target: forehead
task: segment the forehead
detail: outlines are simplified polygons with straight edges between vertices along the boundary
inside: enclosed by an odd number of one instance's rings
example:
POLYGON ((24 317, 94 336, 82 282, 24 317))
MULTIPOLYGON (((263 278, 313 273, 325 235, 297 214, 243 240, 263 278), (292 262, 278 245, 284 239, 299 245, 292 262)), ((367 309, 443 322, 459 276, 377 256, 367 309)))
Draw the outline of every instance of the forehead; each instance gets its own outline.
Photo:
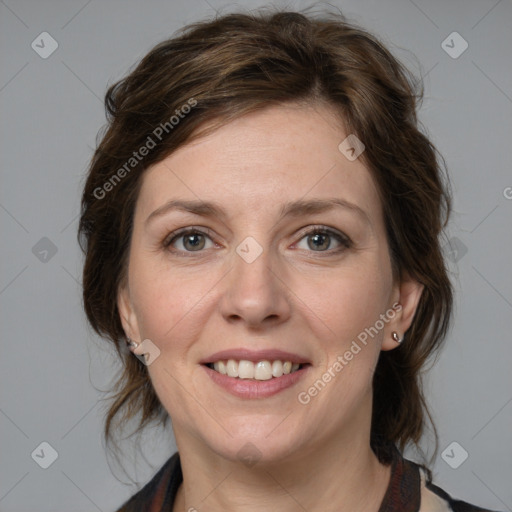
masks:
POLYGON ((171 199, 191 199, 220 202, 237 214, 242 210, 256 212, 278 206, 291 200, 325 197, 339 197, 356 204, 373 216, 378 215, 380 207, 377 191, 370 173, 360 158, 350 162, 337 146, 349 135, 341 122, 327 106, 278 106, 249 114, 230 122, 206 136, 183 146, 145 172, 137 206, 137 213, 146 217, 154 210, 171 199))

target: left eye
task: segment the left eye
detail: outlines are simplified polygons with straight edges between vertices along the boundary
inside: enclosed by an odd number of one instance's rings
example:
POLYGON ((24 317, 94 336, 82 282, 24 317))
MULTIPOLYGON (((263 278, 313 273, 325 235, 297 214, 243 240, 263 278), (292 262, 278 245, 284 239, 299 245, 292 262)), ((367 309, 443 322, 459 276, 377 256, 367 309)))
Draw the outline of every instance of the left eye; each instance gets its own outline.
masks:
POLYGON ((350 246, 350 242, 348 238, 338 233, 331 230, 315 228, 315 229, 305 234, 304 235, 301 240, 307 239, 307 249, 311 249, 315 252, 324 252, 328 250, 334 239, 338 244, 338 248, 333 249, 331 252, 336 252, 342 248, 346 248, 350 246))

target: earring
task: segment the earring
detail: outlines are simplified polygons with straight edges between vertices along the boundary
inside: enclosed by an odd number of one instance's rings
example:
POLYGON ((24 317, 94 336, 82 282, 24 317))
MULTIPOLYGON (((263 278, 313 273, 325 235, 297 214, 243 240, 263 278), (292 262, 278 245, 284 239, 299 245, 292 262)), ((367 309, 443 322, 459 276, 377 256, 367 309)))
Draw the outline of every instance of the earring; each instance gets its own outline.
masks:
POLYGON ((127 338, 127 342, 128 346, 132 349, 136 349, 139 345, 139 343, 133 341, 129 338, 127 338))
POLYGON ((391 335, 393 340, 399 344, 401 344, 403 340, 403 338, 400 338, 397 332, 395 331, 393 331, 391 335))

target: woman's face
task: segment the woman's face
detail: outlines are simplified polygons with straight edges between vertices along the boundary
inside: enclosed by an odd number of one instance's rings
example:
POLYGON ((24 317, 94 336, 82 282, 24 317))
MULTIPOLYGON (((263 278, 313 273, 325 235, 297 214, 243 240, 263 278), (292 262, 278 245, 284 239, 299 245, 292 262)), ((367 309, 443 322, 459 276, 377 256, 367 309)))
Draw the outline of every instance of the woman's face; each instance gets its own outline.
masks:
POLYGON ((118 302, 126 334, 135 341, 149 340, 140 351, 153 353, 147 366, 154 389, 171 417, 179 449, 187 443, 233 460, 248 457, 277 461, 334 442, 368 441, 372 406, 372 376, 381 350, 395 349, 392 330, 402 336, 410 324, 422 288, 413 281, 396 283, 393 279, 381 205, 373 179, 360 159, 347 158, 337 146, 349 135, 326 108, 282 106, 247 115, 186 146, 146 171, 135 211, 127 284, 120 290, 118 302))

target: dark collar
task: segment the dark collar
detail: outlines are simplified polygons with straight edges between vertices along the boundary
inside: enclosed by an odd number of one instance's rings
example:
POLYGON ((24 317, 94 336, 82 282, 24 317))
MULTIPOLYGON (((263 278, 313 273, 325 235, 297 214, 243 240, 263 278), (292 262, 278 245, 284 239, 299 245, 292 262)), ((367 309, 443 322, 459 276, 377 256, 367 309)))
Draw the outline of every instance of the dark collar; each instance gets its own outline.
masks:
POLYGON ((419 511, 421 499, 421 483, 419 470, 419 466, 413 462, 403 458, 398 449, 393 445, 391 472, 391 476, 389 484, 378 512, 415 512, 419 511))

